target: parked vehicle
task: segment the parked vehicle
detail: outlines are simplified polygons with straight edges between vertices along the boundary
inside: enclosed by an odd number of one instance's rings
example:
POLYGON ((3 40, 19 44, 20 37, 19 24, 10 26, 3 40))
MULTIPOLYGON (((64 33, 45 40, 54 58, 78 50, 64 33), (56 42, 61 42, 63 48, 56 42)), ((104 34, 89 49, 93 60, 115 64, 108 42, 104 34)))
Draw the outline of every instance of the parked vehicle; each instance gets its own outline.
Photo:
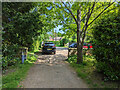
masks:
POLYGON ((69 45, 69 48, 77 48, 77 43, 71 43, 73 44, 69 45))
POLYGON ((54 43, 50 42, 47 42, 43 44, 42 50, 42 54, 47 53, 54 53, 55 55, 56 51, 56 47, 54 43))
MULTIPOLYGON (((91 43, 84 43, 83 45, 83 49, 88 49, 93 47, 91 43)), ((69 48, 77 48, 77 43, 71 43, 73 44, 69 45, 69 48)))

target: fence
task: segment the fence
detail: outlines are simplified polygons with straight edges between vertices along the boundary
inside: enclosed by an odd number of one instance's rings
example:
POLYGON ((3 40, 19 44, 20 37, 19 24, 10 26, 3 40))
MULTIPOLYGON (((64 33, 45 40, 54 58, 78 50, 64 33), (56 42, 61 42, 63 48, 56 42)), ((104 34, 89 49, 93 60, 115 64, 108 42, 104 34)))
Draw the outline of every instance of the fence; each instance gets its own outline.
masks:
MULTIPOLYGON (((68 48, 68 57, 72 55, 77 55, 77 48, 68 48)), ((82 51, 83 55, 90 55, 91 57, 92 53, 92 49, 87 50, 89 49, 83 49, 83 53, 82 51)))

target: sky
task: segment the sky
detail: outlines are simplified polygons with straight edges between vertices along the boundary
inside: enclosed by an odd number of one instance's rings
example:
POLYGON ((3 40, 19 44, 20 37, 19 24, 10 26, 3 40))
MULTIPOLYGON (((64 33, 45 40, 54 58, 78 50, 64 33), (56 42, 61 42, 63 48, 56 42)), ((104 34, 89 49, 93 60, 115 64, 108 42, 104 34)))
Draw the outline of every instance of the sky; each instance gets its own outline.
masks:
MULTIPOLYGON (((54 28, 54 32, 56 29, 57 34, 59 32, 63 34, 64 32, 62 30, 58 30, 61 29, 63 25, 58 25, 58 27, 54 28)), ((51 34, 51 32, 48 32, 48 34, 51 34)))
MULTIPOLYGON (((54 28, 54 32, 56 29, 57 34, 59 32, 63 34, 64 32, 62 30, 58 30, 64 25, 58 25, 58 27, 54 28)), ((37 11, 37 7, 35 7, 35 8, 32 12, 32 13, 36 11, 37 11)), ((49 6, 51 7, 47 7, 48 11, 49 10, 53 7, 49 6)), ((51 34, 51 32, 48 32, 48 34, 51 34)))
POLYGON ((57 34, 58 32, 63 33, 65 33, 61 30, 58 29, 60 29, 64 26, 62 25, 58 25, 58 27, 54 28, 54 32, 56 29, 57 34))
MULTIPOLYGON (((61 33, 65 33, 61 30, 58 30, 64 25, 58 25, 58 27, 54 28, 54 32, 56 29, 57 34, 59 31, 61 33)), ((47 7, 48 11, 49 10, 53 7, 49 6, 51 7, 47 7)), ((48 32, 48 34, 51 34, 51 32, 48 32)))

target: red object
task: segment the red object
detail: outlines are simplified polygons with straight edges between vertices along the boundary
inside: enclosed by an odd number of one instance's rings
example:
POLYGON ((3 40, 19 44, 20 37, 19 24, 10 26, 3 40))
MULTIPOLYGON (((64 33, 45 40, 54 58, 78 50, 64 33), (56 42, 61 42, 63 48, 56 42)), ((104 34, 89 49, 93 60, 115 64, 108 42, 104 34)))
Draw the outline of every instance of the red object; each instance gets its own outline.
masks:
MULTIPOLYGON (((89 45, 90 43, 90 48, 93 48, 92 44, 90 42, 89 45)), ((88 46, 83 46, 83 48, 88 48, 88 46)))
POLYGON ((88 48, 88 46, 83 46, 83 48, 88 48))
POLYGON ((90 46, 91 49, 93 46, 90 46))

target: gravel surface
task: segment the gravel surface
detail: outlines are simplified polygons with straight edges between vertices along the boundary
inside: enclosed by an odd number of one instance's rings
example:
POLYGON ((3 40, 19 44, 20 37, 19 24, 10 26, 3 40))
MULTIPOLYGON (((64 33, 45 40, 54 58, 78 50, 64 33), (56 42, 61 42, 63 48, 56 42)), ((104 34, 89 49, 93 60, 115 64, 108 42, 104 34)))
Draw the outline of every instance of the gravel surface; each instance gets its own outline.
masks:
POLYGON ((66 48, 65 49, 63 48, 57 48, 56 54, 55 55, 45 54, 47 55, 42 55, 40 51, 40 53, 35 53, 38 55, 38 59, 35 63, 33 67, 31 67, 25 80, 20 83, 20 86, 23 86, 23 88, 88 88, 88 86, 84 83, 82 79, 78 78, 74 70, 70 67, 68 63, 65 62, 65 59, 67 59, 67 56, 68 52, 66 48))

